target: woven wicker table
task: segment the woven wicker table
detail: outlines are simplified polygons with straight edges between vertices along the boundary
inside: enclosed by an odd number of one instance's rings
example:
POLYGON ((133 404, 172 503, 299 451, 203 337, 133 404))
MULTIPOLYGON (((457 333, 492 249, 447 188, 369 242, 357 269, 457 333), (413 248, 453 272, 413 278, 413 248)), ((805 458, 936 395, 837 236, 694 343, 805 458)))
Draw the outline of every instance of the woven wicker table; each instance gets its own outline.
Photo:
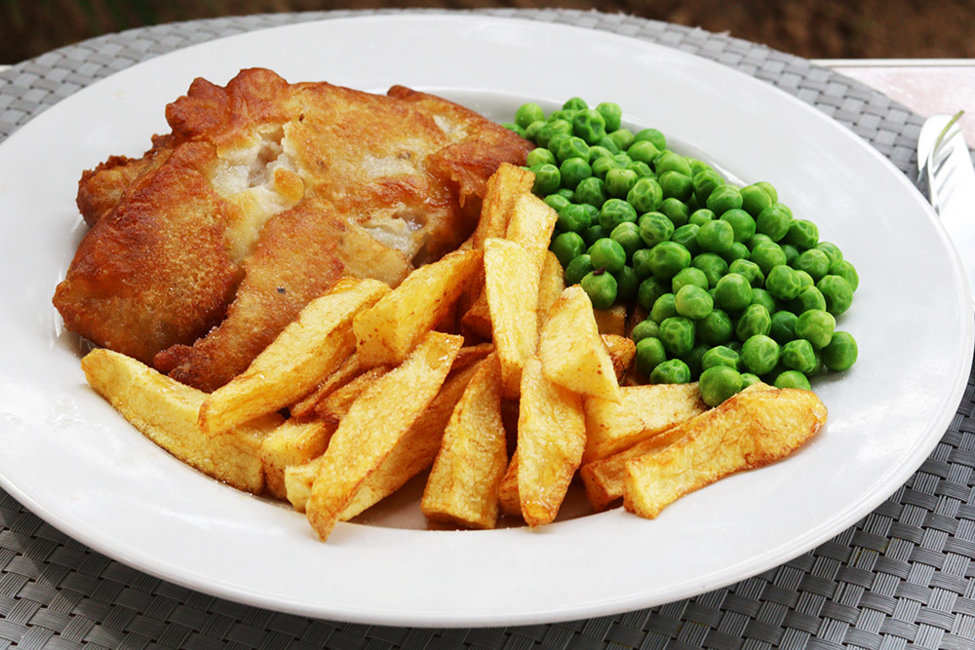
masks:
MULTIPOLYGON (((783 565, 729 587, 643 611, 560 624, 484 629, 412 629, 347 624, 278 613, 225 601, 159 580, 112 560, 63 535, 0 490, 0 647, 47 648, 103 647, 262 648, 446 648, 450 647, 501 648, 699 648, 826 647, 975 649, 975 397, 971 378, 958 412, 937 447, 911 479, 870 515, 829 541, 783 565)), ((490 14, 569 24, 633 36, 709 58, 757 77, 799 97, 849 127, 909 174, 921 119, 888 98, 852 80, 798 58, 726 36, 627 16, 564 10, 488 10, 490 14)), ((316 12, 217 19, 145 28, 99 38, 54 51, 0 72, 0 141, 48 107, 90 83, 156 55, 218 37, 294 22, 349 16, 350 12, 316 12)))

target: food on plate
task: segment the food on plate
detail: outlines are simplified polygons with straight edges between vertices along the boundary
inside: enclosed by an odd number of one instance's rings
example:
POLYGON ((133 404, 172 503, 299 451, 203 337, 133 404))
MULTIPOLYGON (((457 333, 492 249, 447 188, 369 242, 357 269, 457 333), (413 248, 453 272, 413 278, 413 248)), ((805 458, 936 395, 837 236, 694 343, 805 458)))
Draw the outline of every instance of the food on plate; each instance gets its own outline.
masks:
POLYGON ((189 385, 211 392, 239 374, 303 308, 343 276, 370 277, 395 285, 415 267, 453 250, 474 231, 487 180, 501 163, 522 164, 531 145, 494 122, 452 102, 397 85, 381 96, 325 83, 289 83, 269 70, 248 68, 222 87, 198 78, 187 93, 165 108, 171 132, 154 137, 151 149, 138 159, 115 155, 82 176, 77 203, 90 227, 53 299, 68 328, 104 346, 136 358, 189 385))
POLYGON ((120 414, 149 439, 187 464, 240 490, 260 494, 266 485, 260 453, 262 443, 267 435, 283 422, 278 414, 266 415, 236 428, 231 435, 211 437, 201 429, 198 422, 198 413, 207 395, 161 374, 135 359, 106 349, 95 349, 84 356, 81 365, 89 385, 109 402, 120 414))
POLYGON ((680 497, 738 471, 760 467, 781 459, 795 451, 819 430, 827 420, 826 406, 811 391, 791 388, 772 390, 745 390, 731 397, 718 406, 679 425, 681 436, 670 445, 627 461, 624 466, 623 502, 626 509, 648 518, 655 518, 664 507, 680 497))
POLYGON ((856 342, 850 333, 838 329, 836 321, 850 306, 859 281, 855 267, 835 244, 822 240, 815 222, 793 214, 769 182, 735 185, 710 164, 680 153, 658 129, 631 130, 620 121, 621 107, 608 101, 593 106, 576 96, 549 113, 532 101, 519 107, 509 127, 537 145, 525 161, 536 176, 532 191, 559 213, 550 248, 564 267, 566 285, 578 284, 590 296, 602 333, 630 332, 638 347, 635 380, 653 383, 698 383, 703 401, 712 407, 759 380, 782 387, 810 387, 809 380, 826 371, 847 371, 856 360, 856 342), (643 318, 627 328, 627 317, 639 313, 643 318))
MULTIPOLYGON (((835 328, 856 284, 855 271, 833 245, 820 244, 811 227, 790 217, 764 183, 740 188, 721 181, 706 165, 671 152, 657 131, 627 132, 612 104, 590 110, 574 99, 549 119, 525 104, 513 124, 540 145, 525 156, 527 167, 496 160, 477 190, 464 194, 480 214, 448 248, 436 249, 433 224, 415 251, 387 245, 405 260, 402 273, 373 278, 344 266, 295 310, 244 367, 207 393, 121 353, 97 349, 82 360, 88 382, 137 428, 179 458, 230 485, 290 503, 322 541, 330 538, 337 522, 355 519, 418 477, 425 483, 416 505, 433 527, 489 528, 523 522, 534 529, 557 520, 579 482, 594 512, 617 505, 650 519, 679 497, 731 474, 783 459, 807 442, 826 422, 826 407, 809 389, 808 376, 851 368, 856 358, 856 340, 835 328), (792 246, 795 260, 779 263, 792 246), (750 235, 736 242, 738 228, 750 235)), ((161 139, 154 154, 140 161, 118 161, 88 176, 87 208, 94 228, 117 213, 139 180, 176 155, 161 139)), ((301 165, 285 128, 272 172, 286 174, 301 165)), ((275 248, 262 238, 289 210, 268 217, 257 244, 281 255, 298 244, 275 248)), ((440 102, 397 90, 416 102, 440 102)), ((477 179, 465 177, 458 186, 475 187, 477 179)), ((302 272, 317 274, 321 268, 314 262, 302 272)), ((200 87, 218 97, 228 90, 200 87)))

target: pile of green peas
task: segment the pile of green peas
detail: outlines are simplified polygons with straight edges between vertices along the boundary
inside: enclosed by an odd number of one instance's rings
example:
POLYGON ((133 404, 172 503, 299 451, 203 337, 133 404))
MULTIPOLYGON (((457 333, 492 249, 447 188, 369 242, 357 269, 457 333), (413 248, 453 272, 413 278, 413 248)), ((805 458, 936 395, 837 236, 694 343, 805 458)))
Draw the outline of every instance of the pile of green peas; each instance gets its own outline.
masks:
POLYGON ((847 371, 857 360, 857 344, 850 332, 836 330, 836 319, 850 307, 859 282, 857 271, 835 244, 820 240, 817 226, 811 220, 796 218, 767 181, 742 187, 727 181, 709 164, 669 149, 664 134, 653 128, 634 131, 623 126, 621 106, 608 101, 592 107, 576 96, 547 115, 537 102, 520 105, 509 128, 536 144, 525 165, 536 174, 533 192, 559 213, 550 247, 563 266, 566 285, 580 284, 597 310, 623 303, 647 316, 632 328, 638 374, 651 383, 683 383, 698 381, 703 401, 712 407, 759 380, 777 387, 811 388, 809 378, 827 371, 847 371))

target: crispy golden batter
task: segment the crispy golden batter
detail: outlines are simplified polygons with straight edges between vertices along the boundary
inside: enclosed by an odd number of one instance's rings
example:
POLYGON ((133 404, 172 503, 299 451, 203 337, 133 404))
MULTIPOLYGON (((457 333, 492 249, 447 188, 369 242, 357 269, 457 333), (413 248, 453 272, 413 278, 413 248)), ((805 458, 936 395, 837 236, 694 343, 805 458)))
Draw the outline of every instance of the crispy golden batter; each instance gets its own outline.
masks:
POLYGON ((139 160, 115 155, 81 177, 77 205, 90 228, 53 300, 69 328, 101 345, 140 359, 199 389, 213 390, 244 369, 308 301, 324 292, 341 276, 375 277, 395 285, 417 264, 437 259, 471 235, 488 178, 503 161, 523 165, 530 143, 460 105, 397 85, 381 96, 320 82, 291 84, 267 69, 242 70, 225 88, 197 78, 187 93, 165 108, 172 133, 154 137, 151 149, 139 160))

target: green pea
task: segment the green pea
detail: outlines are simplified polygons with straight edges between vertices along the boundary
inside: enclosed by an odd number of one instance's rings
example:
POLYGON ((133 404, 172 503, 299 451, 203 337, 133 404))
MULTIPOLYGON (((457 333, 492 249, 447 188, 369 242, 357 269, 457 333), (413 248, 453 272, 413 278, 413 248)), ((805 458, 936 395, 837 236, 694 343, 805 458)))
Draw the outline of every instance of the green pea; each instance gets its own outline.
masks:
POLYGON ((729 263, 729 273, 736 273, 745 277, 749 282, 752 287, 763 287, 765 279, 764 274, 759 266, 753 261, 749 259, 737 259, 729 263))
POLYGON ((743 310, 751 304, 753 296, 753 287, 746 277, 738 273, 729 272, 720 278, 716 284, 714 302, 717 307, 728 312, 738 312, 743 310))
POLYGON ((821 292, 826 302, 828 312, 835 316, 839 316, 843 313, 851 306, 853 298, 853 290, 848 282, 843 276, 828 274, 818 281, 816 285, 821 292))
POLYGON ((655 128, 646 128, 637 132, 634 137, 635 141, 647 141, 652 143, 660 151, 667 149, 667 143, 664 134, 655 128))
POLYGON ((550 247, 564 268, 574 259, 584 253, 586 248, 585 243, 580 234, 573 232, 565 232, 560 234, 553 239, 550 247))
POLYGON ((702 359, 702 368, 705 369, 716 366, 723 365, 738 371, 740 364, 740 354, 727 345, 719 345, 709 349, 704 355, 702 359))
POLYGON ((787 264, 787 259, 785 254, 781 247, 776 243, 769 241, 762 241, 753 246, 751 252, 751 260, 756 263, 767 278, 773 267, 787 264))
POLYGON ((547 146, 551 138, 558 134, 572 135, 572 124, 567 119, 549 119, 539 130, 537 134, 537 143, 542 146, 547 146))
POLYGON ((723 344, 731 340, 733 333, 733 325, 731 319, 726 312, 720 309, 716 308, 696 323, 696 330, 698 338, 704 342, 713 345, 718 345, 723 344))
POLYGON ((624 165, 624 168, 636 172, 639 178, 648 177, 656 177, 648 164, 641 161, 630 161, 624 165))
POLYGON ((710 347, 705 343, 698 341, 692 347, 689 351, 677 357, 684 361, 690 369, 692 381, 698 378, 703 368, 703 357, 710 347))
POLYGON ((762 211, 756 218, 756 232, 768 235, 772 240, 778 242, 788 233, 791 223, 792 217, 788 210, 781 204, 776 203, 762 211))
POLYGON ((730 264, 737 260, 744 260, 749 261, 750 251, 744 243, 740 242, 733 242, 731 246, 725 251, 721 253, 723 259, 730 264))
POLYGON ((582 97, 574 96, 565 101, 562 106, 562 109, 566 111, 575 111, 587 109, 588 105, 582 97))
POLYGON ((650 264, 654 276, 664 279, 671 279, 682 269, 688 267, 691 262, 691 254, 684 246, 673 241, 663 241, 651 247, 650 264))
POLYGON ((675 304, 678 314, 692 320, 698 320, 702 318, 712 311, 714 305, 713 300, 707 290, 695 285, 683 285, 675 294, 675 304))
POLYGON ((661 176, 670 171, 676 172, 690 178, 693 173, 687 158, 673 151, 664 151, 654 161, 654 166, 657 174, 661 176))
POLYGON ((544 202, 557 212, 559 212, 567 206, 571 204, 571 200, 558 192, 547 195, 543 198, 544 202))
POLYGON ((627 258, 626 251, 620 243, 611 238, 607 237, 598 240, 589 248, 588 252, 592 262, 596 269, 604 269, 611 274, 617 272, 622 269, 626 262, 627 258))
POLYGON ((552 151, 546 148, 541 147, 537 147, 528 153, 526 159, 526 164, 530 169, 545 164, 550 164, 554 165, 556 162, 556 158, 552 151))
POLYGON ((663 192, 664 197, 672 197, 682 201, 688 200, 694 191, 693 182, 690 177, 675 170, 668 170, 659 175, 658 180, 663 192))
POLYGON ((657 337, 659 333, 659 325, 654 321, 650 319, 645 319, 634 326, 630 334, 630 338, 637 343, 644 338, 657 337))
POLYGON ((607 135, 600 139, 596 145, 594 145, 602 148, 608 150, 611 154, 615 155, 620 153, 621 151, 615 140, 607 135))
POLYGON ((649 318, 660 324, 668 318, 679 316, 678 315, 675 302, 675 295, 672 293, 665 293, 658 297, 654 302, 650 310, 649 318))
POLYGON ((820 349, 826 346, 830 341, 833 335, 835 327, 835 319, 833 315, 824 310, 812 309, 799 314, 795 326, 795 330, 797 337, 809 340, 813 347, 820 349))
POLYGON ((778 202, 778 194, 776 188, 770 183, 766 181, 760 181, 754 184, 764 189, 769 196, 773 204, 778 202))
POLYGON ((830 341, 822 350, 822 361, 827 368, 834 371, 843 371, 849 369, 856 361, 858 354, 858 349, 857 344, 854 338, 850 333, 843 331, 835 331, 830 341))
POLYGON ((815 372, 820 362, 815 349, 807 339, 794 339, 784 344, 781 349, 780 361, 785 368, 799 371, 807 376, 815 372))
POLYGON ((545 119, 544 111, 539 104, 533 102, 529 102, 523 104, 516 109, 514 117, 515 123, 525 129, 534 122, 545 119))
POLYGON ((689 223, 696 225, 700 227, 709 222, 713 221, 716 217, 715 213, 711 210, 706 208, 699 208, 689 215, 688 222, 689 223))
POLYGON ((756 233, 756 224, 754 219, 746 210, 738 208, 727 211, 720 216, 720 220, 728 222, 731 225, 734 232, 734 242, 746 242, 756 233))
POLYGON ((620 128, 622 115, 622 109, 618 104, 610 102, 602 102, 597 105, 596 109, 604 119, 605 128, 609 131, 615 131, 620 128))
POLYGON ((797 370, 786 370, 777 375, 773 383, 774 387, 782 389, 785 388, 790 388, 807 390, 811 390, 811 386, 807 377, 802 373, 797 370))
POLYGON ((764 288, 754 287, 752 293, 752 305, 760 305, 764 307, 769 314, 771 314, 778 310, 778 305, 774 298, 764 288))
POLYGON ((823 250, 815 248, 810 248, 800 253, 792 265, 797 269, 805 271, 812 277, 814 281, 817 281, 829 273, 830 265, 830 261, 828 256, 823 250))
POLYGON ((553 193, 560 187, 562 179, 559 168, 552 164, 543 164, 531 169, 535 176, 532 192, 539 196, 544 196, 553 193))
POLYGON ((664 362, 667 358, 663 343, 655 336, 646 336, 636 342, 636 348, 635 363, 638 373, 648 378, 657 366, 664 362))
POLYGON ((632 267, 625 265, 622 269, 614 274, 617 285, 617 295, 616 300, 619 302, 627 302, 635 296, 640 283, 632 267))
POLYGON ((634 134, 630 130, 623 128, 618 128, 607 133, 607 136, 614 142, 620 150, 625 150, 634 143, 634 134))
POLYGON ((793 311, 797 313, 802 313, 809 310, 826 310, 826 301, 819 289, 814 286, 809 286, 802 289, 796 299, 793 311))
POLYGON ((754 334, 745 339, 742 344, 741 355, 742 366, 749 372, 758 375, 764 375, 773 370, 780 360, 780 346, 776 341, 767 335, 759 334, 754 334))
POLYGON ((561 180, 561 186, 571 189, 575 189, 581 181, 592 176, 592 171, 591 167, 587 161, 578 157, 573 157, 565 160, 560 164, 559 169, 561 180))
POLYGON ((581 254, 572 259, 565 267, 564 276, 566 286, 579 284, 584 277, 597 269, 592 263, 590 255, 586 254, 581 254))
POLYGON ((710 252, 702 252, 692 258, 691 265, 702 270, 708 278, 710 287, 715 287, 717 283, 728 271, 728 263, 717 254, 710 252))
POLYGON ((741 373, 742 383, 742 390, 743 390, 751 386, 762 382, 761 378, 753 373, 746 372, 741 373))
POLYGON ((569 232, 582 233, 592 225, 592 213, 584 205, 570 203, 558 211, 558 217, 556 227, 563 232, 569 232))
POLYGON ((651 257, 650 249, 646 248, 640 248, 633 253, 631 260, 632 265, 636 274, 641 281, 652 276, 651 257))
POLYGON ((650 374, 650 382, 656 384, 682 384, 691 382, 691 372, 687 363, 679 359, 669 359, 657 365, 650 374))
POLYGON ((597 267, 595 271, 589 273, 582 278, 580 285, 589 297, 594 309, 606 309, 612 306, 616 300, 617 294, 617 283, 612 273, 606 272, 597 267))
POLYGON ((699 252, 697 241, 697 235, 699 230, 699 226, 695 224, 689 223, 676 228, 671 236, 670 240, 683 246, 693 255, 699 252))
POLYGON ((590 155, 590 162, 595 162, 598 158, 608 157, 612 159, 612 155, 619 152, 617 151, 613 151, 601 145, 592 145, 589 147, 590 155))
POLYGON ((617 169, 623 169, 623 166, 616 160, 610 156, 601 156, 592 159, 591 165, 593 176, 605 180, 608 176, 610 171, 617 169))
MULTIPOLYGON (((743 342, 755 335, 768 335, 771 327, 771 317, 768 309, 763 305, 753 303, 747 307, 738 320, 735 326, 735 333, 737 338, 743 342)), ((758 374, 765 374, 760 372, 758 374)))
POLYGON ((642 249, 643 245, 640 229, 635 223, 626 221, 619 224, 610 232, 610 238, 620 244, 625 251, 627 260, 631 260, 634 253, 638 250, 642 249))
POLYGON ((698 244, 701 250, 717 253, 722 253, 727 251, 735 241, 735 236, 733 227, 727 221, 719 220, 713 220, 702 224, 698 233, 698 244))
POLYGON ((689 206, 684 202, 672 197, 668 197, 663 200, 660 207, 660 211, 668 217, 675 227, 687 224, 689 220, 689 206))
POLYGON ((725 183, 724 179, 713 169, 706 169, 695 173, 692 177, 695 188, 695 196, 700 203, 704 203, 714 190, 725 183))
POLYGON ((843 254, 839 247, 830 242, 821 241, 820 243, 816 245, 816 248, 826 253, 830 260, 831 265, 836 262, 843 259, 843 254))
MULTIPOLYGON (((582 233, 582 235, 588 247, 594 243, 599 239, 608 236, 608 233, 597 223, 585 229, 582 233)), ((581 204, 585 206, 590 204, 581 204)), ((598 218, 598 211, 596 215, 598 218)))
POLYGON ((778 310, 771 314, 771 322, 769 335, 781 345, 796 338, 795 325, 798 318, 796 314, 790 311, 784 310, 778 310))
POLYGON ((501 124, 502 126, 518 135, 518 136, 523 137, 525 136, 525 129, 517 124, 512 122, 506 122, 501 124))
POLYGON ((625 150, 632 160, 643 162, 649 165, 653 162, 656 157, 660 154, 660 150, 651 142, 647 140, 641 140, 635 136, 635 140, 631 146, 625 150))
POLYGON ((650 248, 662 242, 670 240, 675 230, 673 222, 667 216, 660 212, 654 211, 650 211, 640 216, 638 220, 640 237, 646 246, 650 248))
POLYGON ((594 109, 582 109, 573 117, 572 124, 573 133, 587 142, 591 144, 596 144, 607 135, 606 124, 605 119, 600 112, 594 109))
POLYGON ((727 366, 721 365, 705 369, 701 374, 699 381, 699 388, 702 401, 709 406, 717 406, 742 389, 743 382, 740 373, 736 370, 727 366))
POLYGON ((828 274, 840 276, 846 280, 850 286, 851 290, 855 292, 859 285, 859 279, 858 274, 853 264, 843 258, 832 263, 829 268, 828 274))
POLYGON ((524 128, 524 137, 529 140, 537 144, 540 144, 539 134, 541 130, 547 123, 545 120, 536 120, 524 128))
POLYGON ((769 236, 761 233, 757 233, 745 242, 749 249, 753 251, 759 244, 768 243, 774 243, 769 236))
POLYGON ((704 290, 709 289, 708 279, 705 273, 699 269, 694 267, 688 267, 679 271, 672 279, 672 289, 675 294, 683 287, 688 285, 697 286, 704 290))
POLYGON ((669 356, 679 356, 690 351, 695 342, 695 331, 694 322, 690 319, 679 315, 666 318, 659 323, 659 337, 663 344, 669 356))
POLYGON ((587 203, 599 208, 607 200, 607 193, 602 179, 595 176, 591 176, 580 181, 575 189, 573 200, 578 203, 587 203))
POLYGON ((792 220, 784 240, 785 242, 793 245, 800 250, 812 249, 818 244, 819 238, 819 233, 817 225, 811 221, 803 219, 792 220))
POLYGON ((574 195, 574 191, 570 189, 566 188, 560 187, 554 194, 562 197, 568 201, 572 202, 571 201, 574 195))
POLYGON ((617 198, 608 198, 599 209, 598 222, 606 231, 612 231, 615 227, 624 222, 637 222, 637 211, 627 201, 617 198))
POLYGON ((629 169, 621 168, 609 169, 605 174, 604 179, 605 186, 609 196, 617 198, 624 199, 635 184, 639 178, 637 172, 629 169))
POLYGON ((782 264, 771 268, 766 277, 765 288, 773 298, 783 301, 788 301, 797 297, 801 289, 799 277, 794 269, 788 265, 782 264))
POLYGON ((779 243, 781 247, 786 256, 786 265, 793 266, 799 254, 799 250, 793 245, 782 242, 779 243))
POLYGON ((640 214, 657 210, 660 206, 663 199, 662 190, 658 182, 654 179, 649 177, 639 178, 627 194, 626 199, 640 214))
POLYGON ((741 208, 742 204, 742 199, 739 188, 730 184, 725 184, 715 188, 706 199, 706 207, 718 215, 724 214, 728 210, 741 208))
MULTIPOLYGON (((640 307, 649 313, 657 300, 662 296, 671 292, 668 286, 668 282, 651 275, 641 280, 640 284, 637 291, 637 301, 640 307)), ((640 277, 640 273, 634 268, 638 278, 640 277)))
POLYGON ((761 184, 755 183, 742 188, 741 190, 742 200, 742 207, 751 217, 756 217, 765 209, 771 206, 775 201, 761 184))

